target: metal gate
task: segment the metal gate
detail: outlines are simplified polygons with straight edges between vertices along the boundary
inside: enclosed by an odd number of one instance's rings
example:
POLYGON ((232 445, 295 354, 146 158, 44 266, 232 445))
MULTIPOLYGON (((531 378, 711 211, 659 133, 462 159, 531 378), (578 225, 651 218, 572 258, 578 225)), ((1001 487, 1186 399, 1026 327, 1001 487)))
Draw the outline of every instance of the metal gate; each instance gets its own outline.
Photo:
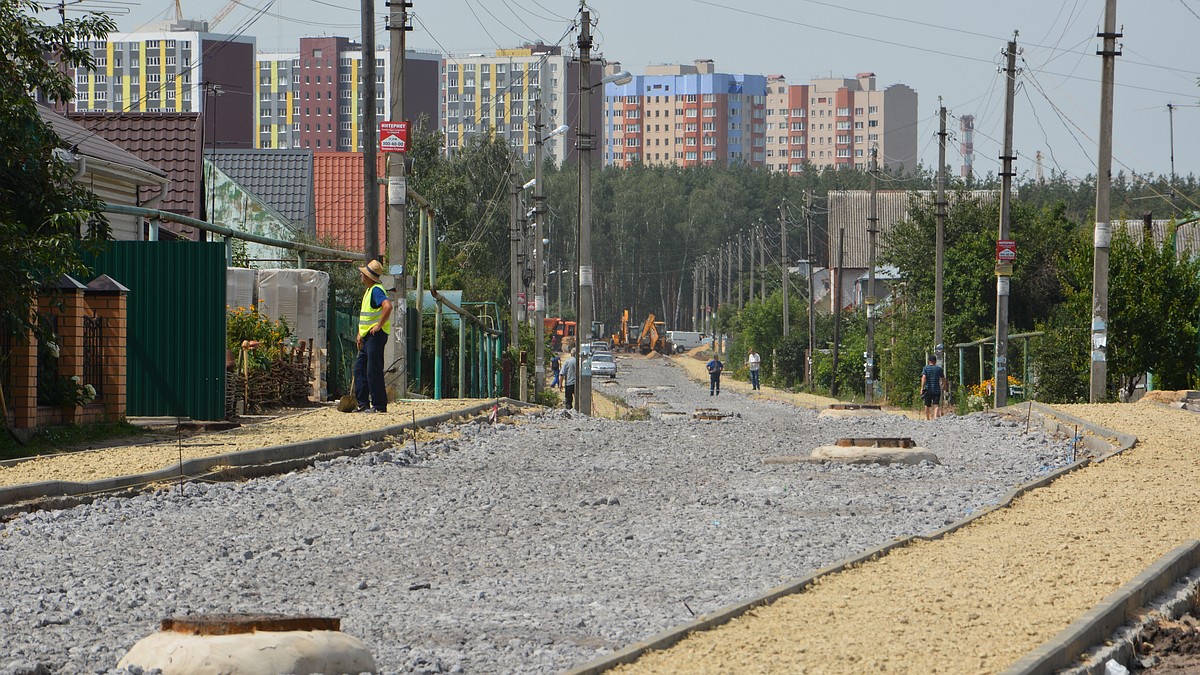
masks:
POLYGON ((173 241, 112 241, 100 255, 85 255, 85 260, 95 275, 106 274, 129 289, 127 309, 127 416, 178 416, 201 420, 224 419, 226 328, 226 273, 225 246, 221 243, 173 241))

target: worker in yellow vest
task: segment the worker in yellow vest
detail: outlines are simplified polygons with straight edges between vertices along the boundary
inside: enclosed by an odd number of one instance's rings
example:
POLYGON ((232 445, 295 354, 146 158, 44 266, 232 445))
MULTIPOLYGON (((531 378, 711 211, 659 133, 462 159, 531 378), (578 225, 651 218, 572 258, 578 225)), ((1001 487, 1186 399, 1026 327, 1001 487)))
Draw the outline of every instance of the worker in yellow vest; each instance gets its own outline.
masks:
POLYGON ((387 411, 387 397, 384 379, 384 348, 391 330, 390 318, 392 310, 392 304, 380 282, 384 267, 378 260, 371 260, 367 265, 359 268, 362 284, 366 287, 360 306, 357 340, 358 353, 354 368, 354 381, 357 412, 374 413, 387 411))

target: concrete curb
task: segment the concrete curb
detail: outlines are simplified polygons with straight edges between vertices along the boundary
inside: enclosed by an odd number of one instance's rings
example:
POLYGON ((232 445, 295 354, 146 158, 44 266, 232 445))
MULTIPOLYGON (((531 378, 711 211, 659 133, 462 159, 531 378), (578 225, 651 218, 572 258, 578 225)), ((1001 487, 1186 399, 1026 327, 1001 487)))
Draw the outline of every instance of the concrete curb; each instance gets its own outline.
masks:
MULTIPOLYGON (((666 649, 688 637, 691 633, 711 629, 725 624, 755 608, 768 604, 783 597, 804 591, 822 578, 880 558, 892 550, 917 541, 931 541, 940 539, 995 511, 1009 507, 1016 498, 1032 490, 1048 485, 1060 477, 1091 464, 1093 460, 1085 458, 1021 485, 1008 492, 1000 503, 970 515, 934 532, 902 538, 868 550, 862 554, 840 561, 800 579, 771 589, 747 601, 727 606, 691 622, 668 629, 646 640, 631 645, 611 654, 599 657, 579 667, 566 671, 565 675, 597 675, 617 666, 633 663, 647 652, 666 649)), ((1087 430, 1104 445, 1095 449, 1101 460, 1128 449, 1136 443, 1136 438, 1099 427, 1041 404, 1035 403, 1043 427, 1052 431, 1073 432, 1073 427, 1049 426, 1045 420, 1047 416, 1056 417, 1087 430), (1103 439, 1118 439, 1121 445, 1112 445, 1103 439)), ((999 410, 1025 414, 1028 404, 999 410)))
POLYGON ((1088 649, 1109 639, 1117 629, 1128 621, 1143 616, 1142 610, 1155 598, 1200 564, 1200 541, 1191 540, 1169 552, 1133 579, 1105 598, 1095 607, 1083 615, 1053 638, 1025 656, 1005 671, 1003 675, 1050 675, 1062 669, 1077 665, 1077 661, 1088 649))
MULTIPOLYGON (((353 452, 359 447, 413 428, 412 421, 357 433, 190 459, 170 467, 151 472, 85 482, 50 481, 0 488, 0 507, 44 498, 71 497, 129 489, 155 482, 166 482, 198 477, 209 472, 216 467, 235 467, 249 470, 255 467, 277 466, 283 471, 288 471, 321 458, 330 458, 353 452)), ((419 419, 415 423, 418 428, 436 425, 456 418, 479 414, 498 405, 525 407, 532 405, 502 397, 466 408, 419 419)))

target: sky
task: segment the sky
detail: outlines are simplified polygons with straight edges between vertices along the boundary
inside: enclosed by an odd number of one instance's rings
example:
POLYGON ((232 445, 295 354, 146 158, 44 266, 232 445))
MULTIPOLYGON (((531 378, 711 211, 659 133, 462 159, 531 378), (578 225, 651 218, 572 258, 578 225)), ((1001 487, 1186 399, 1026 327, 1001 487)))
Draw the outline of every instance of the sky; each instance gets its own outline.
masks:
MULTIPOLYGON (((648 64, 689 63, 696 59, 714 59, 717 72, 785 75, 790 83, 802 83, 813 77, 851 77, 860 72, 875 72, 879 88, 902 82, 918 92, 918 147, 923 165, 937 166, 937 98, 949 109, 947 163, 956 171, 963 161, 958 149, 958 116, 975 115, 975 172, 980 175, 999 172, 1004 126, 1004 48, 1016 30, 1019 50, 1013 137, 1018 179, 1032 179, 1040 150, 1046 178, 1054 171, 1078 180, 1096 172, 1101 60, 1098 55, 1105 0, 853 0, 589 0, 598 53, 638 75, 648 64)), ((1200 0, 1118 0, 1117 21, 1122 55, 1117 59, 1114 104, 1114 172, 1169 175, 1173 148, 1176 175, 1200 174, 1200 0)), ((574 49, 579 0, 413 0, 409 47, 453 54, 488 52, 537 40, 574 49)), ((254 34, 262 51, 295 50, 298 37, 324 35, 361 36, 360 10, 354 0, 180 0, 185 18, 213 18, 230 2, 238 3, 214 31, 254 34)), ((118 0, 131 3, 128 15, 114 17, 120 31, 131 31, 174 15, 173 0, 118 0)), ((383 1, 376 0, 377 40, 386 45, 383 1)), ((80 7, 105 0, 83 0, 80 7)))

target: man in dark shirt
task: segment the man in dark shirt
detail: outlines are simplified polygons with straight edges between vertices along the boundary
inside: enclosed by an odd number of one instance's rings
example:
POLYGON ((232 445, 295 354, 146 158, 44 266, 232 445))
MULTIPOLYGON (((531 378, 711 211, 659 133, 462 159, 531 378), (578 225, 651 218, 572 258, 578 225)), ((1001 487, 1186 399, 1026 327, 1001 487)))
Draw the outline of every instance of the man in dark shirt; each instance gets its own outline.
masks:
POLYGON ((942 366, 937 365, 937 356, 932 355, 928 356, 928 364, 923 369, 921 379, 921 393, 925 408, 925 416, 927 420, 941 416, 942 410, 941 402, 943 389, 948 385, 942 366))

